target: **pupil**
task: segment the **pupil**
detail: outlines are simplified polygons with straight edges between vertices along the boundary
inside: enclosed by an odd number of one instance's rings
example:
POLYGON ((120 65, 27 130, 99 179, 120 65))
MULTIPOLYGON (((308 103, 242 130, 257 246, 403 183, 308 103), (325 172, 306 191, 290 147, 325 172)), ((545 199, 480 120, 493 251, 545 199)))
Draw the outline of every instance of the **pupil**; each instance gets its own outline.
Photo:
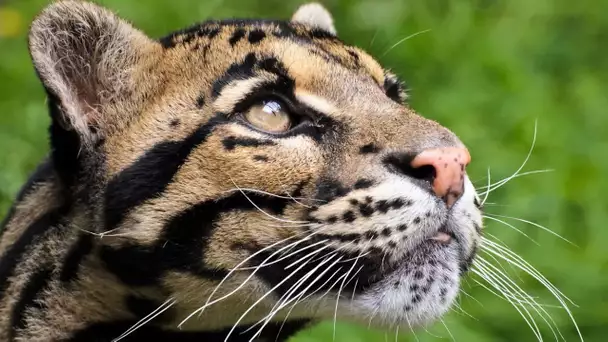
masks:
POLYGON ((263 111, 270 114, 275 114, 281 110, 281 108, 280 104, 275 101, 269 101, 264 104, 263 111))

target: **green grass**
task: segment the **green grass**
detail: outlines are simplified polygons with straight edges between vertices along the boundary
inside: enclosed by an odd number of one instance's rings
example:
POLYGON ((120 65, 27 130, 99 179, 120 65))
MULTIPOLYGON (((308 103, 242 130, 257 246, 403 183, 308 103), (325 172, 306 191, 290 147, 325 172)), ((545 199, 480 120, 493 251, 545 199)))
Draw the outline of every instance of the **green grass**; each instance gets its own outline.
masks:
MULTIPOLYGON (((540 246, 503 225, 488 221, 487 230, 529 261, 578 305, 573 312, 587 341, 605 341, 608 333, 608 232, 607 224, 608 126, 608 14, 608 2, 585 0, 480 0, 474 1, 402 0, 360 1, 337 0, 325 2, 334 14, 340 37, 369 51, 406 80, 411 89, 413 107, 426 116, 437 120, 457 133, 470 148, 473 160, 468 173, 479 187, 487 182, 486 171, 490 166, 493 180, 509 176, 524 159, 531 144, 535 119, 538 123, 537 145, 525 170, 551 169, 555 171, 515 179, 489 196, 487 212, 518 217, 545 225, 574 243, 569 244, 536 227, 515 221, 509 221, 537 242, 540 246), (388 50, 403 38, 430 29, 406 41, 388 50)), ((0 212, 6 212, 16 192, 47 149, 45 99, 28 57, 25 37, 27 24, 47 1, 35 0, 0 1, 0 5, 17 11, 22 17, 21 29, 16 36, 0 38, 0 212)), ((288 17, 297 6, 296 1, 274 0, 225 1, 213 0, 144 1, 109 0, 102 1, 154 37, 208 17, 247 16, 288 17)), ((512 307, 469 280, 464 289, 478 301, 462 296, 460 305, 472 318, 454 311, 444 319, 456 341, 530 341, 535 339, 530 330, 512 307)), ((395 332, 382 332, 338 322, 335 341, 393 341, 395 332)), ((398 337, 403 341, 438 341, 437 335, 450 338, 442 323, 412 334, 403 329, 398 337)), ((529 276, 510 271, 523 288, 544 303, 555 304, 550 294, 529 276)), ((294 338, 299 342, 332 341, 333 323, 327 322, 294 338)), ((575 329, 562 309, 548 309, 567 341, 577 341, 575 329)), ((554 338, 545 324, 539 324, 547 340, 554 338)))

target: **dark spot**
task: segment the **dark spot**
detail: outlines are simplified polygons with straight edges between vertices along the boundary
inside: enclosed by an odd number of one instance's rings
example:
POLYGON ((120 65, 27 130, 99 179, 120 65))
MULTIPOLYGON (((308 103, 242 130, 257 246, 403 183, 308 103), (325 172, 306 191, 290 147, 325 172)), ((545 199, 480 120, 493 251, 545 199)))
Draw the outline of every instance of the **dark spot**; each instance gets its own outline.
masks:
POLYGON ((373 185, 373 181, 366 179, 362 178, 364 179, 359 179, 354 185, 354 189, 363 189, 371 187, 373 185))
POLYGON ((198 108, 202 108, 205 104, 205 98, 202 94, 197 97, 196 104, 198 108))
POLYGON ((338 218, 335 216, 331 216, 327 218, 327 222, 331 224, 333 224, 337 222, 338 218))
POLYGON ((395 249, 397 247, 397 243, 393 241, 389 241, 388 244, 389 247, 393 249, 395 249))
POLYGON ((363 234, 363 238, 367 239, 368 240, 374 240, 378 238, 378 234, 377 232, 372 230, 369 230, 363 234))
POLYGON ((446 296, 448 291, 447 288, 441 288, 440 292, 440 296, 444 297, 445 296, 446 296))
POLYGON ((345 196, 349 191, 349 189, 343 186, 340 182, 336 180, 328 179, 329 180, 324 180, 320 182, 317 186, 317 192, 316 199, 326 202, 330 202, 339 197, 345 196))
POLYGON ((414 274, 414 278, 417 279, 422 279, 424 276, 423 272, 421 270, 417 270, 414 274))
POLYGON ((253 158, 255 161, 266 162, 269 160, 267 156, 261 155, 254 155, 253 158))
POLYGON ((245 36, 245 30, 241 28, 237 28, 233 33, 229 40, 230 45, 233 46, 245 36))
POLYGON ((480 234, 482 233, 482 229, 481 229, 480 225, 475 222, 472 222, 475 230, 478 233, 476 234, 480 234))
POLYGON ((348 223, 353 222, 356 218, 354 212, 349 210, 350 211, 345 212, 342 217, 344 221, 348 223))
POLYGON ((222 30, 219 27, 217 28, 215 28, 209 31, 207 35, 210 40, 215 38, 219 33, 222 30))
POLYGON ((259 42, 265 38, 266 37, 266 33, 263 31, 259 29, 255 29, 251 31, 248 36, 248 39, 250 43, 255 44, 259 42))
POLYGON ((392 234, 392 232, 390 228, 386 227, 381 231, 383 232, 381 232, 383 236, 388 237, 392 234))
POLYGON ((242 137, 229 136, 221 140, 226 150, 234 150, 236 146, 249 147, 255 147, 275 145, 277 144, 274 141, 266 139, 258 139, 242 137))
POLYGON ((353 198, 349 199, 349 203, 354 206, 358 205, 359 203, 360 202, 356 199, 353 198))
POLYGON ((408 305, 407 304, 404 308, 406 312, 407 311, 408 312, 412 310, 412 306, 408 305))
POLYGON ((362 216, 367 217, 371 216, 374 212, 374 211, 373 207, 369 204, 365 203, 367 204, 360 204, 359 206, 359 210, 362 216))
POLYGON ((424 215, 428 218, 431 217, 431 212, 428 212, 424 215))
POLYGON ((377 232, 373 230, 368 230, 370 231, 365 232, 363 237, 368 240, 374 240, 378 238, 378 234, 377 232))
POLYGON ((180 124, 180 120, 176 118, 175 118, 170 121, 170 126, 172 127, 176 127, 180 124))
POLYGON ((348 52, 348 54, 352 57, 355 63, 358 63, 359 61, 359 54, 358 56, 357 52, 354 51, 350 49, 346 51, 348 52))
POLYGON ((402 224, 398 226, 397 229, 402 232, 406 230, 408 228, 406 224, 402 224))
POLYGON ((387 213, 390 208, 390 206, 386 200, 380 200, 376 202, 376 209, 381 212, 383 213, 387 213))
POLYGON ((410 291, 413 292, 417 292, 419 289, 419 285, 417 284, 412 284, 410 287, 410 291))
POLYGON ((396 288, 400 287, 400 281, 395 281, 393 285, 395 289, 396 288))
POLYGON ((412 301, 413 304, 416 304, 420 302, 422 298, 421 297, 419 294, 417 294, 413 296, 412 301))
POLYGON ((406 204, 404 200, 399 198, 397 198, 393 200, 388 204, 394 209, 398 209, 402 207, 406 204))
POLYGON ((366 196, 365 198, 365 202, 368 203, 368 204, 373 202, 373 198, 370 196, 366 196))
POLYGON ((365 145, 360 148, 360 154, 367 154, 376 153, 380 151, 380 148, 373 144, 374 143, 370 143, 365 145))
POLYGON ((425 294, 428 294, 429 293, 431 288, 430 285, 427 285, 422 288, 422 292, 425 294))
POLYGON ((413 221, 414 224, 420 224, 421 220, 421 219, 420 217, 416 217, 413 221))

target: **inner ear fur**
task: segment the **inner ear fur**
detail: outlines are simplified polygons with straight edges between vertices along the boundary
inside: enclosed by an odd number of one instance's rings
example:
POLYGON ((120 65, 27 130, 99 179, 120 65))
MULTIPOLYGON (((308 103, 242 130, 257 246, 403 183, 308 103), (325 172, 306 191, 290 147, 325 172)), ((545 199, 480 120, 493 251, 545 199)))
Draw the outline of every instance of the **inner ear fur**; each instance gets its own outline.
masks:
MULTIPOLYGON (((37 72, 51 98, 58 100, 59 114, 52 120, 57 120, 66 130, 76 130, 83 144, 90 144, 129 118, 117 116, 118 111, 113 115, 106 108, 114 106, 120 106, 122 102, 127 102, 135 96, 134 91, 140 88, 140 82, 145 87, 150 85, 138 80, 137 70, 153 63, 156 49, 161 46, 111 12, 94 4, 71 0, 56 2, 44 9, 31 25, 29 36, 29 50, 37 72)), ((123 116, 129 111, 122 111, 123 116)))

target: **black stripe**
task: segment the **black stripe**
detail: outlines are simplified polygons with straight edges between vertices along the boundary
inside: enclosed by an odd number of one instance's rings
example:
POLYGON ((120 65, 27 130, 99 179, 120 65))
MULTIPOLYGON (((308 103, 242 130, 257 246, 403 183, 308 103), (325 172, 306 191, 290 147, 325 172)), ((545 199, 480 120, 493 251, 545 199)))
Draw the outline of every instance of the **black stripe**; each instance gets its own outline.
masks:
POLYGON ((186 44, 192 42, 195 38, 207 37, 211 40, 220 33, 221 28, 214 25, 196 25, 185 29, 172 33, 167 36, 160 39, 159 41, 165 49, 169 49, 174 47, 177 45, 176 38, 181 37, 182 39, 182 44, 186 44))
POLYGON ((16 201, 19 202, 23 200, 31 191, 34 186, 40 183, 50 180, 53 175, 54 171, 53 165, 52 161, 47 159, 37 166, 37 167, 31 175, 16 197, 16 201))
POLYGON ((212 89, 212 98, 216 98, 220 95, 223 88, 232 82, 236 80, 244 80, 250 78, 254 75, 254 68, 257 61, 257 58, 253 52, 246 55, 242 61, 231 64, 229 68, 225 71, 223 75, 214 82, 212 89))
POLYGON ((93 236, 90 234, 81 234, 77 240, 70 249, 63 263, 60 273, 59 280, 66 283, 76 279, 78 275, 79 267, 86 257, 93 250, 93 236))
POLYGON ((17 331, 24 328, 26 323, 24 315, 25 315, 27 309, 33 307, 40 308, 39 304, 35 302, 40 292, 47 287, 52 275, 52 270, 47 268, 43 268, 36 271, 29 279, 26 285, 22 290, 20 294, 17 302, 13 308, 11 316, 11 324, 12 328, 9 337, 9 341, 14 338, 17 331))
POLYGON ((227 117, 220 113, 210 120, 184 140, 176 142, 161 142, 148 151, 130 166, 114 177, 108 184, 105 197, 105 229, 110 230, 114 228, 121 222, 128 211, 137 206, 157 196, 164 191, 177 171, 185 162, 193 149, 205 142, 215 127, 228 121, 227 117))
POLYGON ((63 209, 59 209, 54 211, 46 213, 34 221, 10 247, 4 254, 0 260, 0 298, 3 297, 5 291, 9 284, 9 279, 14 275, 15 269, 30 245, 33 243, 36 238, 44 233, 51 227, 57 226, 58 222, 63 214, 63 209))
POLYGON ((264 139, 258 139, 241 137, 229 136, 221 140, 226 150, 234 150, 236 146, 249 147, 256 147, 263 146, 276 145, 275 141, 264 139))
MULTIPOLYGON (((266 263, 265 267, 260 267, 256 275, 260 277, 271 287, 277 287, 274 291, 277 296, 281 296, 291 289, 296 289, 297 282, 306 276, 311 280, 304 285, 299 285, 296 291, 301 291, 306 295, 316 291, 322 293, 332 290, 337 291, 341 286, 344 293, 354 292, 361 293, 383 278, 386 273, 380 272, 378 267, 382 259, 382 253, 374 253, 358 259, 359 253, 333 250, 325 250, 303 262, 302 258, 312 251, 307 249, 282 260, 283 255, 275 252, 281 247, 277 245, 276 249, 265 251, 255 255, 250 265, 252 267, 266 263), (360 270, 357 274, 358 281, 350 281, 342 286, 341 282, 336 283, 337 279, 352 266, 353 260, 358 260, 355 268, 360 270), (338 259, 337 255, 320 267, 315 269, 332 251, 337 253, 344 260, 352 260, 347 263, 338 263, 331 265, 338 259), (271 257, 272 253, 276 255, 271 257)), ((298 248, 303 249, 309 244, 323 239, 323 236, 314 237, 314 241, 301 243, 298 248)), ((332 237, 337 240, 337 236, 332 237)))
POLYGON ((28 196, 37 184, 50 180, 53 175, 53 164, 51 160, 47 159, 37 166, 37 167, 34 171, 30 176, 27 181, 22 187, 16 196, 14 203, 11 207, 3 220, 0 224, 0 237, 3 232, 5 227, 15 213, 17 204, 23 200, 27 196, 28 196))
MULTIPOLYGON (((129 295, 125 300, 125 305, 128 309, 135 317, 139 318, 143 318, 147 316, 154 311, 160 308, 162 304, 161 302, 152 299, 139 296, 129 295)), ((173 312, 169 309, 153 319, 155 323, 162 322, 170 322, 173 318, 173 312)))
MULTIPOLYGON (((215 342, 224 341, 230 329, 225 329, 206 332, 169 331, 147 324, 134 331, 128 336, 120 341, 131 342, 142 341, 140 342, 160 341, 183 342, 215 342)), ((72 342, 108 342, 119 336, 138 322, 133 320, 131 321, 120 321, 100 323, 93 324, 77 332, 67 341, 72 342)), ((267 325, 260 335, 259 339, 265 341, 287 341, 290 336, 303 329, 310 324, 310 320, 291 320, 285 322, 282 327, 282 322, 272 322, 267 325)), ((238 326, 230 336, 230 342, 242 342, 249 341, 257 330, 253 327, 250 331, 244 332, 252 326, 251 325, 238 326)))
POLYGON ((257 210, 250 201, 270 212, 277 215, 281 215, 289 200, 257 194, 248 194, 249 200, 239 192, 222 199, 205 201, 189 208, 172 218, 164 228, 157 242, 152 246, 148 247, 134 244, 123 246, 117 249, 107 246, 102 247, 101 256, 108 269, 116 275, 120 280, 129 285, 140 286, 156 284, 163 272, 168 270, 181 271, 207 278, 216 279, 221 279, 228 273, 222 269, 214 269, 207 267, 202 259, 202 253, 206 248, 210 237, 215 227, 215 222, 221 213, 236 210, 257 210))

